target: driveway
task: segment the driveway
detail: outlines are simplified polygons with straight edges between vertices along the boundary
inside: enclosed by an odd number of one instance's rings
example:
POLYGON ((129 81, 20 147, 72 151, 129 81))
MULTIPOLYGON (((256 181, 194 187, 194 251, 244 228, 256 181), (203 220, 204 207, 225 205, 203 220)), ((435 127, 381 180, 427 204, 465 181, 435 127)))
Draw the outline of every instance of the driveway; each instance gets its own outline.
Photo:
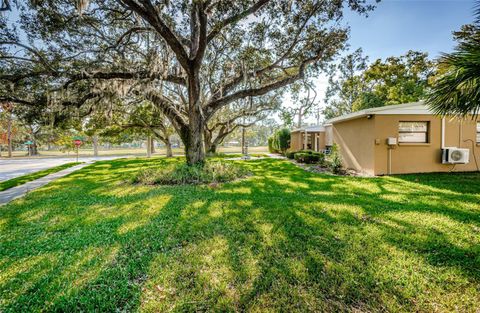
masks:
MULTIPOLYGON (((32 158, 10 159, 0 159, 0 181, 2 181, 14 178, 20 176, 54 167, 67 163, 74 162, 76 161, 76 158, 69 157, 71 158, 32 158)), ((102 160, 108 160, 120 158, 133 157, 131 156, 100 156, 98 157, 80 157, 78 162, 88 162, 102 160)))

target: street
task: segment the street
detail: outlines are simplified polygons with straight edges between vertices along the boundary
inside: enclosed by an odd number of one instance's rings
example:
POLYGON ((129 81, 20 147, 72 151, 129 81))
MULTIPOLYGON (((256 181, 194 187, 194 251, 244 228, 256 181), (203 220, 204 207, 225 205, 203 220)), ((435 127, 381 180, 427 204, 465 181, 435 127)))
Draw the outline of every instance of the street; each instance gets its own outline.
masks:
MULTIPOLYGON (((16 177, 39 171, 61 165, 66 163, 75 162, 77 158, 71 157, 63 157, 61 158, 32 158, 10 159, 0 159, 0 181, 8 180, 16 177)), ((118 158, 133 157, 131 156, 100 156, 98 157, 80 157, 78 162, 85 162, 103 160, 109 160, 118 158)))

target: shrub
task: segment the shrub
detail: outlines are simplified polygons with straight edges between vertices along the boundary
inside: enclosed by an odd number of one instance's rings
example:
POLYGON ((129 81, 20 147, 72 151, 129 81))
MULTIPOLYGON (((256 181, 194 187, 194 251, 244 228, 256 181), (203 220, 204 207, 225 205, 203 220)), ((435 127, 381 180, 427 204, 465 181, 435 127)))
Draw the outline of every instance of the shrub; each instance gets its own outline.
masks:
POLYGON ((305 153, 299 152, 301 153, 295 153, 295 157, 294 157, 297 162, 302 163, 310 164, 317 163, 320 161, 320 154, 318 153, 305 153))
POLYGON ((274 140, 275 142, 274 136, 272 136, 268 138, 268 149, 270 153, 275 153, 279 152, 275 149, 274 144, 274 140))
POLYGON ((342 158, 337 145, 335 143, 332 147, 330 158, 331 158, 330 164, 330 168, 332 172, 336 174, 340 173, 343 167, 343 163, 342 158))
POLYGON ((294 154, 294 158, 297 162, 301 163, 305 163, 305 158, 309 155, 306 153, 298 152, 294 154))
POLYGON ((325 164, 325 155, 322 153, 309 150, 303 150, 294 153, 294 157, 297 162, 302 163, 312 164, 314 163, 325 164))
POLYGON ((295 153, 297 153, 293 151, 289 151, 285 153, 285 156, 289 159, 294 159, 295 153))
POLYGON ((147 185, 174 185, 195 184, 218 183, 231 181, 248 175, 248 172, 242 167, 235 163, 217 161, 219 162, 206 162, 203 166, 197 165, 178 164, 163 168, 151 168, 140 171, 134 178, 132 182, 147 185))
POLYGON ((311 150, 310 150, 299 150, 301 151, 297 151, 297 153, 302 153, 311 154, 315 152, 311 150))
POLYGON ((317 163, 322 164, 320 165, 325 165, 326 158, 324 153, 320 152, 315 152, 316 155, 318 155, 318 159, 317 163))
POLYGON ((286 128, 282 129, 281 129, 275 133, 274 138, 273 147, 277 150, 284 154, 290 146, 290 139, 291 133, 290 135, 290 130, 286 128))

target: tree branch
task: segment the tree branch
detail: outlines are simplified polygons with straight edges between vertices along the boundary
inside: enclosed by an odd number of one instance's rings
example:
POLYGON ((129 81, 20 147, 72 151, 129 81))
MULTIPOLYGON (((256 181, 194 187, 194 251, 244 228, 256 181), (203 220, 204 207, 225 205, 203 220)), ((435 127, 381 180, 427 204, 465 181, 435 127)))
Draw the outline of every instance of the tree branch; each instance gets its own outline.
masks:
POLYGON ((18 42, 12 41, 0 41, 0 45, 13 45, 18 46, 25 49, 33 54, 38 57, 40 63, 41 63, 51 71, 54 72, 56 71, 51 67, 49 63, 41 54, 41 53, 34 48, 18 42))
POLYGON ((259 10, 266 4, 271 1, 269 0, 259 0, 259 1, 249 8, 243 11, 238 14, 232 16, 213 26, 213 27, 210 33, 208 34, 207 39, 207 43, 208 43, 212 40, 221 32, 223 28, 227 27, 227 26, 235 23, 252 14, 253 14, 259 10))
POLYGON ((293 83, 298 80, 304 78, 305 70, 306 66, 316 61, 318 56, 303 61, 298 68, 298 72, 294 75, 281 79, 277 81, 261 87, 257 88, 253 88, 242 90, 227 96, 214 100, 207 104, 207 120, 219 109, 225 105, 234 101, 248 97, 258 96, 263 95, 269 92, 288 85, 293 83))
POLYGON ((187 127, 187 123, 182 116, 182 114, 174 107, 176 106, 162 96, 152 91, 146 93, 145 98, 151 101, 154 105, 158 107, 165 116, 168 117, 176 129, 185 128, 187 127))
POLYGON ((93 73, 82 73, 71 76, 70 80, 62 87, 66 88, 71 84, 78 81, 92 79, 102 79, 106 80, 111 79, 158 79, 180 85, 186 85, 185 79, 182 77, 170 74, 165 77, 161 74, 157 74, 148 72, 97 72, 93 73))
POLYGON ((0 7, 0 11, 11 11, 11 6, 9 0, 5 0, 3 1, 3 5, 4 6, 0 7))
POLYGON ((136 1, 132 0, 116 0, 119 1, 135 12, 141 16, 156 30, 169 46, 175 54, 179 62, 185 71, 189 72, 189 59, 187 53, 184 48, 181 42, 169 27, 165 23, 160 17, 157 13, 155 8, 152 3, 148 0, 141 0, 143 5, 139 5, 136 1))

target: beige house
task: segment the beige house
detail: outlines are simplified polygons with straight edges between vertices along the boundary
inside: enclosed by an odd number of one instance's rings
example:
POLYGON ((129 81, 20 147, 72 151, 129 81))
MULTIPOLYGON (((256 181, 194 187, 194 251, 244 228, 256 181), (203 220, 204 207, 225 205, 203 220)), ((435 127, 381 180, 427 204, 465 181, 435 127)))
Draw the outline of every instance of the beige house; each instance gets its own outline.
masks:
MULTIPOLYGON (((374 175, 432 172, 467 171, 478 171, 480 152, 480 121, 470 119, 444 118, 435 115, 421 102, 387 106, 363 110, 328 120, 324 124, 324 142, 326 147, 336 143, 340 149, 345 167, 354 169, 365 174, 374 175)), ((321 144, 316 149, 321 150, 321 144)), ((320 138, 323 134, 317 134, 320 138)))
POLYGON ((320 125, 318 126, 312 126, 293 130, 291 133, 290 150, 294 151, 305 150, 309 150, 320 151, 324 150, 326 146, 325 137, 325 127, 320 125))

